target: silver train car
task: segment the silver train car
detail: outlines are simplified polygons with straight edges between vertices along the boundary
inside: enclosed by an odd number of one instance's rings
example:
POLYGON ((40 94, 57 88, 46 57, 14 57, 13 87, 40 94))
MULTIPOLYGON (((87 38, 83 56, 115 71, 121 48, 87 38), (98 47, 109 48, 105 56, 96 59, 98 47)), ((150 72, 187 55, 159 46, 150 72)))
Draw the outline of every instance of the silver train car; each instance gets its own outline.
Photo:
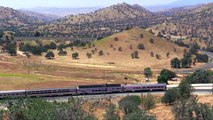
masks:
POLYGON ((156 91, 164 91, 168 88, 166 88, 166 84, 140 84, 130 85, 112 84, 101 84, 99 85, 82 85, 75 88, 66 88, 48 89, 29 90, 25 90, 7 91, 0 91, 0 99, 7 98, 11 98, 30 97, 48 97, 67 96, 88 95, 99 94, 108 94, 117 93, 136 92, 144 92, 151 91, 149 92, 156 91))

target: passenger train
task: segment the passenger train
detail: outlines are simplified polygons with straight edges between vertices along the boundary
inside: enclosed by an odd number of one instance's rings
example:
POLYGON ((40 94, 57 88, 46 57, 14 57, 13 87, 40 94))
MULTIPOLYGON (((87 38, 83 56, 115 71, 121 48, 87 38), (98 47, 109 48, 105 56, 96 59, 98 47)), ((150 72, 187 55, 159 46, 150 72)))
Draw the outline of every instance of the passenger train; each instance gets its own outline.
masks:
POLYGON ((0 91, 0 99, 7 98, 11 98, 30 97, 47 97, 66 96, 70 96, 85 95, 104 94, 120 93, 135 92, 160 91, 165 91, 166 89, 166 84, 142 84, 130 85, 112 84, 102 84, 98 85, 82 85, 75 88, 68 88, 50 89, 45 89, 29 90, 25 90, 7 91, 0 91))

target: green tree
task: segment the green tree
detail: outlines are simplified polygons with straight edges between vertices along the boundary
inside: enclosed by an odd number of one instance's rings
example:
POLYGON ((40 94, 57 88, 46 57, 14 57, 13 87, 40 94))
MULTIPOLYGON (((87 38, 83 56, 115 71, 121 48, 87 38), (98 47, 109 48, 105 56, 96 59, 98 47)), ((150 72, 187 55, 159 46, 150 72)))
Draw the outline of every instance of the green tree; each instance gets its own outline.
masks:
POLYGON ((180 68, 181 66, 181 60, 179 58, 175 58, 171 60, 171 67, 174 68, 180 68))
POLYGON ((2 38, 4 34, 3 35, 3 31, 0 31, 0 40, 2 38))
POLYGON ((50 49, 56 49, 57 45, 55 44, 57 43, 51 42, 49 46, 50 46, 50 49))
POLYGON ((64 44, 60 44, 57 49, 59 51, 64 51, 62 50, 66 48, 66 45, 64 44))
POLYGON ((160 83, 164 83, 168 84, 169 77, 168 76, 168 75, 163 74, 163 75, 158 76, 157 80, 159 84, 160 83))
POLYGON ((67 51, 60 50, 58 53, 59 56, 66 56, 67 55, 67 51))
POLYGON ((199 49, 200 49, 200 47, 197 43, 193 43, 190 48, 189 53, 193 54, 197 54, 199 49))
POLYGON ((207 104, 198 103, 198 99, 195 97, 191 97, 188 99, 181 99, 175 103, 172 109, 174 114, 175 114, 175 118, 178 120, 212 120, 213 116, 213 106, 211 106, 207 104))
POLYGON ((146 95, 143 99, 143 105, 146 110, 149 110, 155 107, 155 98, 150 94, 146 95))
POLYGON ((35 37, 39 37, 41 35, 40 32, 36 31, 34 34, 35 37))
POLYGON ((167 69, 163 69, 160 73, 160 75, 164 75, 168 77, 168 80, 172 80, 171 79, 176 77, 176 74, 173 72, 167 69))
POLYGON ((88 58, 92 58, 92 54, 90 53, 86 53, 86 55, 88 58))
POLYGON ((128 114, 133 113, 133 112, 138 110, 139 108, 140 103, 141 105, 141 100, 139 96, 127 96, 125 97, 119 101, 119 106, 124 113, 124 114, 128 114))
POLYGON ((191 84, 190 79, 191 78, 187 77, 179 84, 178 89, 178 91, 181 98, 188 99, 191 95, 192 88, 191 84))
POLYGON ((184 68, 190 68, 192 63, 192 59, 187 57, 185 57, 181 59, 181 66, 184 68))
POLYGON ((53 59, 55 56, 53 52, 51 51, 47 52, 48 53, 44 56, 48 59, 53 59))
POLYGON ((101 50, 97 53, 99 53, 99 56, 103 56, 104 54, 103 50, 101 50))
POLYGON ((171 105, 176 101, 179 99, 179 95, 178 90, 177 88, 174 88, 167 90, 163 97, 162 98, 161 102, 162 100, 162 103, 171 105))
POLYGON ((198 54, 196 55, 196 59, 198 62, 202 62, 206 63, 210 60, 209 59, 208 55, 204 54, 198 54))
POLYGON ((76 52, 72 54, 72 58, 75 59, 79 59, 79 54, 76 52))
POLYGON ((153 71, 152 73, 151 68, 145 68, 144 70, 144 74, 146 78, 148 78, 149 81, 150 77, 154 76, 153 75, 153 71))
POLYGON ((69 102, 49 102, 45 100, 37 98, 38 99, 17 99, 16 101, 10 100, 5 100, 8 110, 6 111, 8 116, 10 120, 97 120, 93 114, 92 112, 88 112, 83 109, 83 104, 84 106, 85 101, 81 99, 71 98, 67 101, 69 102))
POLYGON ((116 112, 116 106, 113 104, 111 104, 107 106, 106 110, 106 114, 104 114, 104 120, 120 120, 120 116, 118 112, 117 110, 116 112))
POLYGON ((199 70, 195 72, 188 77, 188 79, 192 84, 203 83, 212 83, 213 81, 212 76, 213 78, 213 72, 209 70, 199 70))
POLYGON ((138 44, 138 49, 144 50, 145 48, 144 44, 138 44))
POLYGON ((10 42, 6 44, 6 49, 11 56, 16 56, 17 55, 16 44, 17 43, 10 42))
POLYGON ((156 120, 156 117, 148 114, 148 113, 145 112, 141 110, 138 110, 134 112, 129 114, 124 115, 123 120, 156 120))

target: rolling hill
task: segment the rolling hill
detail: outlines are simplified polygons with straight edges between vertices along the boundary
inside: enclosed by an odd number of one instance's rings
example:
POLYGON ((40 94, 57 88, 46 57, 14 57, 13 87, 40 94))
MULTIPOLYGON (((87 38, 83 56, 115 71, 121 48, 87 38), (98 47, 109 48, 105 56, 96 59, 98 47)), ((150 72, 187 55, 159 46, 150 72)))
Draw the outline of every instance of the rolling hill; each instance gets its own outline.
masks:
POLYGON ((113 34, 111 33, 119 32, 123 30, 128 27, 135 26, 145 27, 149 25, 148 19, 149 20, 154 17, 154 14, 153 14, 139 5, 131 5, 124 3, 122 3, 98 10, 94 12, 86 14, 75 15, 71 15, 60 19, 57 21, 44 26, 39 26, 37 30, 43 33, 51 33, 66 35, 71 35, 75 36, 95 38, 99 37, 103 37, 113 34))
POLYGON ((154 33, 156 33, 160 32, 166 35, 169 35, 195 38, 199 38, 208 42, 212 41, 211 38, 213 37, 212 34, 213 25, 212 27, 213 19, 213 3, 211 3, 207 4, 201 5, 193 9, 190 9, 190 11, 185 11, 179 12, 168 16, 166 17, 170 17, 170 19, 166 19, 168 20, 163 24, 156 25, 152 27, 153 30, 157 32, 154 33))
POLYGON ((168 11, 170 9, 175 8, 179 8, 185 6, 195 6, 199 4, 205 4, 212 3, 213 1, 211 0, 176 0, 176 1, 165 5, 149 6, 146 7, 147 9, 153 12, 168 11))
POLYGON ((43 14, 39 13, 26 10, 17 10, 20 12, 31 17, 32 18, 39 21, 47 22, 51 22, 56 20, 60 18, 59 16, 48 14, 43 14))
POLYGON ((21 27, 27 26, 33 24, 40 23, 40 22, 32 18, 31 17, 24 14, 18 11, 11 8, 5 7, 0 7, 0 26, 3 27, 9 27, 16 26, 20 27, 23 26, 21 27))
MULTIPOLYGON (((71 60, 68 56, 68 59, 64 58, 63 59, 63 60, 59 57, 56 56, 55 60, 52 62, 54 62, 58 63, 59 61, 64 63, 65 64, 69 64, 73 63, 84 64, 96 65, 96 64, 104 66, 104 65, 108 66, 110 65, 119 67, 138 68, 150 67, 155 68, 170 68, 170 60, 174 58, 175 57, 180 57, 180 59, 183 55, 184 48, 179 47, 175 44, 168 41, 160 38, 151 34, 145 30, 138 28, 133 28, 133 29, 121 32, 105 38, 100 40, 94 41, 95 47, 87 48, 86 49, 76 48, 75 47, 73 51, 71 51, 72 53, 77 52, 79 53, 79 59, 77 60, 71 60), (133 52, 138 51, 138 58, 133 59, 131 55, 133 52), (93 51, 97 51, 93 54, 92 54, 92 58, 89 58, 85 55, 88 53, 92 53, 92 50, 93 51), (140 46, 144 46, 144 49, 139 49, 138 46, 139 44, 143 44, 140 46), (149 42, 151 37, 153 39, 153 43, 149 42), (100 55, 99 51, 103 51, 103 55, 100 55), (160 55, 159 59, 156 58, 157 55, 160 55), (168 58, 167 56, 168 51, 170 54, 168 58), (178 51, 174 52, 174 47, 178 51), (153 56, 151 56, 152 51, 153 52, 153 56)), ((67 54, 71 54, 69 49, 67 54)))
POLYGON ((65 17, 60 20, 61 21, 65 23, 74 24, 79 24, 88 23, 104 21, 120 21, 129 19, 133 19, 139 17, 145 17, 143 18, 151 17, 153 14, 147 10, 141 7, 142 6, 134 5, 132 6, 128 4, 124 3, 116 5, 113 5, 113 6, 98 10, 94 12, 87 14, 78 15, 74 16, 73 15, 65 17))

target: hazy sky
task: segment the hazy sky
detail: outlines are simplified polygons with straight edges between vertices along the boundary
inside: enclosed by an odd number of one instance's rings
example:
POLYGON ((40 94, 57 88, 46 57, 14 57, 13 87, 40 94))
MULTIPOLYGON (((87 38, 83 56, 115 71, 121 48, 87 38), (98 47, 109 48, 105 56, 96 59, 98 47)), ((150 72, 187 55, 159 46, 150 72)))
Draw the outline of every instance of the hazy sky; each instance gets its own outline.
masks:
POLYGON ((119 3, 125 2, 131 4, 138 4, 144 6, 156 5, 163 4, 165 4, 170 3, 178 0, 0 0, 0 6, 11 7, 16 9, 23 8, 41 7, 81 7, 104 6, 108 6, 119 3))

